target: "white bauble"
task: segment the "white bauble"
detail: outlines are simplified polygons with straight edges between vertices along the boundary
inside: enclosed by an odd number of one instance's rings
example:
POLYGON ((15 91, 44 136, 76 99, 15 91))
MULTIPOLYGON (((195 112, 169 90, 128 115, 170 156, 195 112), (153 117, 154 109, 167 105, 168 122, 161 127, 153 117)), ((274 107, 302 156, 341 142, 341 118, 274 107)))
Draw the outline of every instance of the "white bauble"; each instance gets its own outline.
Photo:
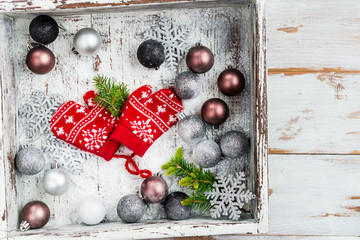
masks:
POLYGON ((100 48, 101 44, 101 38, 98 32, 95 30, 91 28, 83 28, 76 33, 74 39, 74 47, 76 51, 83 55, 90 55, 94 53, 100 48))
POLYGON ((68 191, 70 187, 71 181, 70 176, 67 171, 66 171, 62 169, 51 169, 45 172, 43 179, 43 186, 46 192, 52 195, 57 196, 61 195, 68 191))
POLYGON ((78 209, 78 213, 83 223, 87 225, 96 225, 100 223, 104 218, 106 213, 106 209, 104 204, 100 199, 96 198, 89 198, 82 201, 78 209))

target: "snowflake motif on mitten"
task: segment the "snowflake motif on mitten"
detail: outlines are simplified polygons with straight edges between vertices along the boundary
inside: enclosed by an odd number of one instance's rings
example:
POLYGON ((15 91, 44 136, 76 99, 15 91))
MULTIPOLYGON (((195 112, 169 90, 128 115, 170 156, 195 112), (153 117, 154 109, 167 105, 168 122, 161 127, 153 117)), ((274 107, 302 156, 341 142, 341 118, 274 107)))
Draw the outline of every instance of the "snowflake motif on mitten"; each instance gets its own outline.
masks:
POLYGON ((91 129, 83 130, 83 134, 82 135, 85 142, 86 142, 85 147, 90 150, 99 149, 104 144, 106 139, 107 139, 107 134, 106 127, 102 128, 96 129, 91 129))

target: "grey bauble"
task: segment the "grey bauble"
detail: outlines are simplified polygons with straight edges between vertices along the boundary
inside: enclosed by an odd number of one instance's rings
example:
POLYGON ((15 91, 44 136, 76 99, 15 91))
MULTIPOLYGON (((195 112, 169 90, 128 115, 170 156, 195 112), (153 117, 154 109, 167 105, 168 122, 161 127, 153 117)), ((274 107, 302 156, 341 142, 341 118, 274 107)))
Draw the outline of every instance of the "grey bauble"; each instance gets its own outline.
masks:
POLYGON ((133 223, 138 221, 141 219, 145 212, 145 206, 146 206, 143 200, 138 196, 134 194, 130 195, 127 195, 121 198, 117 206, 117 213, 122 220, 127 223, 133 223))
POLYGON ((164 208, 167 218, 173 220, 181 220, 185 219, 189 216, 191 211, 191 207, 190 206, 186 206, 181 204, 182 201, 188 198, 188 195, 182 192, 174 192, 170 194, 169 194, 166 199, 164 203, 164 208))
POLYGON ((100 48, 101 44, 101 38, 98 32, 92 28, 83 28, 76 33, 74 37, 74 47, 76 51, 83 55, 90 55, 94 53, 100 48))
POLYGON ((207 139, 198 143, 195 147, 193 155, 198 164, 202 167, 207 168, 215 166, 221 159, 221 152, 220 148, 218 144, 212 140, 207 139))
POLYGON ((22 148, 17 154, 16 157, 16 166, 18 170, 22 173, 26 175, 34 175, 42 171, 45 165, 45 158, 43 153, 40 149, 32 147, 22 148))
POLYGON ((203 139, 206 133, 206 125, 204 121, 199 117, 194 115, 190 115, 183 118, 177 123, 177 127, 178 133, 182 140, 183 140, 188 143, 194 144, 198 142, 203 139))
POLYGON ((248 139, 244 133, 240 131, 229 131, 223 135, 220 141, 220 145, 222 153, 227 157, 232 158, 236 158, 240 157, 246 153, 247 153, 249 147, 249 143, 248 139))
POLYGON ((181 73, 175 78, 174 90, 177 96, 182 99, 191 99, 196 97, 200 94, 201 90, 201 84, 200 79, 198 75, 190 71, 185 72, 181 73))
POLYGON ((51 195, 58 196, 59 196, 67 192, 70 187, 71 180, 70 177, 69 173, 65 170, 61 169, 51 169, 47 171, 46 172, 43 177, 43 186, 45 191, 51 195))

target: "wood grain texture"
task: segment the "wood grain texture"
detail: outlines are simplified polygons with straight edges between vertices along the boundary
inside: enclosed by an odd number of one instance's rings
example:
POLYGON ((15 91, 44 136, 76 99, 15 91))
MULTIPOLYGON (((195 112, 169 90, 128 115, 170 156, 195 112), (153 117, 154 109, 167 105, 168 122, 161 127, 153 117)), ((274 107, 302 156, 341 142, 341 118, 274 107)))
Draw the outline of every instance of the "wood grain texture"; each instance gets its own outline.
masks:
POLYGON ((268 86, 269 108, 269 153, 342 154, 360 154, 360 135, 359 131, 360 119, 359 97, 360 83, 360 63, 359 32, 354 29, 360 28, 360 22, 358 14, 360 10, 360 2, 345 3, 344 1, 316 1, 304 1, 300 2, 295 0, 286 1, 276 0, 268 2, 268 64, 269 82, 268 86))

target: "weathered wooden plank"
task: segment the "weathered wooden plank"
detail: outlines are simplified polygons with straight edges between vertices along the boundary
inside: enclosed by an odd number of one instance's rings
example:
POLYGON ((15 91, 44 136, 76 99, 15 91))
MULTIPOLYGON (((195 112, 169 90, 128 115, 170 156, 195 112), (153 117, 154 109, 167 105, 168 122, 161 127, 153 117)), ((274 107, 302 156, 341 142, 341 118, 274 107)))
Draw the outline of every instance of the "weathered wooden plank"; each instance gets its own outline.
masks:
POLYGON ((0 97, 1 101, 0 120, 0 202, 0 238, 8 228, 13 229, 17 226, 18 213, 16 179, 14 162, 15 156, 16 126, 16 97, 14 68, 13 45, 13 20, 9 18, 0 16, 0 42, 1 40, 0 49, 1 54, 0 65, 0 97))
MULTIPOLYGON (((255 240, 359 240, 359 237, 353 236, 328 236, 312 235, 314 236, 308 235, 277 235, 267 234, 265 235, 225 235, 217 236, 195 237, 189 237, 177 238, 175 239, 184 240, 250 240, 248 239, 255 240)), ((170 240, 175 238, 166 238, 166 240, 170 240)))
POLYGON ((359 32, 355 30, 360 28, 360 22, 359 17, 360 5, 360 1, 330 1, 322 0, 318 1, 306 0, 300 2, 296 0, 274 0, 268 3, 268 57, 268 69, 297 68, 332 68, 341 67, 347 69, 355 69, 359 70, 360 63, 359 32))
POLYGON ((270 223, 270 234, 322 235, 346 235, 359 236, 360 232, 359 224, 360 220, 360 162, 358 156, 344 155, 323 155, 319 156, 303 155, 269 155, 269 161, 270 183, 269 213, 270 223))
POLYGON ((351 72, 322 71, 320 69, 318 72, 304 73, 293 72, 286 74, 269 75, 268 95, 269 99, 269 153, 315 153, 322 154, 326 153, 337 154, 359 154, 360 152, 360 133, 359 129, 360 121, 360 111, 358 103, 360 99, 360 79, 358 74, 351 72))

